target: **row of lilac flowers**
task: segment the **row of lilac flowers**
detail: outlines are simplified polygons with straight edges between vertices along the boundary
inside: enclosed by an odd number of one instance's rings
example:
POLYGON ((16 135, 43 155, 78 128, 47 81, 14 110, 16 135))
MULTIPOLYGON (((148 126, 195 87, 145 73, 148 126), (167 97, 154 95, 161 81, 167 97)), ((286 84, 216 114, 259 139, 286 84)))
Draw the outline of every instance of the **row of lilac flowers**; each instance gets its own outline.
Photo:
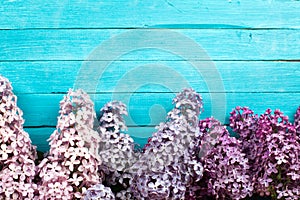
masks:
POLYGON ((0 199, 138 199, 158 199, 245 199, 257 196, 267 197, 271 199, 300 199, 300 106, 296 112, 293 123, 279 110, 272 111, 268 108, 265 113, 258 115, 246 107, 236 107, 230 114, 230 126, 226 127, 213 117, 199 120, 203 105, 201 96, 192 89, 185 89, 173 99, 174 108, 168 113, 165 122, 161 123, 143 148, 137 148, 132 138, 127 133, 127 128, 123 116, 127 114, 126 106, 122 102, 113 101, 106 104, 100 111, 100 117, 97 119, 93 103, 88 95, 82 90, 73 91, 69 90, 60 103, 60 110, 56 129, 49 138, 50 150, 41 158, 37 157, 36 147, 32 145, 28 133, 23 130, 24 121, 22 117, 22 112, 17 105, 17 98, 13 93, 11 84, 5 77, 0 78, 0 199), (229 134, 228 127, 238 136, 233 137, 229 134))

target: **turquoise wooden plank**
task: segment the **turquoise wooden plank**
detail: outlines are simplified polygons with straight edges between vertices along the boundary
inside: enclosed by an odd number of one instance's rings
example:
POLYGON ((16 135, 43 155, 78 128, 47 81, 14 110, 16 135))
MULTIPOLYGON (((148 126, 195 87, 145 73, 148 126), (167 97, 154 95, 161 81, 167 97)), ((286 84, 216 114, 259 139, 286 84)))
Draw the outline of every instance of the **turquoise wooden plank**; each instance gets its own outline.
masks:
POLYGON ((52 29, 41 29, 37 30, 4 30, 0 31, 0 61, 36 61, 45 60, 49 61, 58 60, 78 60, 82 61, 86 59, 107 61, 124 60, 185 60, 187 55, 189 55, 189 60, 201 60, 205 59, 220 60, 300 60, 300 31, 296 30, 284 30, 280 29, 266 30, 254 30, 232 29, 228 30, 210 29, 180 29, 176 30, 156 29, 136 29, 132 30, 114 29, 74 29, 70 30, 52 29), (203 52, 200 54, 194 52, 195 48, 201 49, 207 52, 208 56, 203 52))
MULTIPOLYGON (((54 127, 52 128, 25 128, 25 131, 27 131, 29 135, 33 145, 37 146, 37 150, 43 152, 45 152, 49 150, 49 145, 48 141, 47 141, 55 129, 54 127)), ((149 137, 157 130, 153 127, 128 127, 128 129, 127 133, 131 135, 137 135, 135 136, 131 136, 137 144, 141 147, 143 147, 147 142, 148 137, 149 137)))
MULTIPOLYGON (((115 61, 109 65, 98 79, 96 92, 108 93, 115 92, 126 92, 133 91, 135 85, 139 87, 138 92, 166 92, 170 91, 167 87, 172 88, 172 92, 179 92, 186 84, 200 92, 240 92, 300 92, 300 62, 270 62, 222 61, 215 61, 214 64, 222 82, 224 86, 224 90, 221 88, 208 88, 206 81, 196 69, 188 61, 154 61, 115 61), (163 87, 156 86, 161 84, 163 87)), ((90 79, 95 74, 78 74, 82 63, 81 61, 40 61, 38 62, 0 62, 0 73, 11 81, 16 94, 37 94, 64 93, 70 88, 72 88, 78 77, 85 76, 86 79, 90 79)), ((87 90, 90 82, 86 80, 84 89, 91 93, 96 91, 87 90)), ((211 82, 217 82, 218 75, 209 77, 211 82)), ((95 66, 101 66, 106 62, 97 61, 95 66)), ((208 74, 215 73, 213 68, 209 69, 208 74)), ((207 62, 202 61, 203 65, 207 65, 207 62)), ((101 70, 98 67, 92 71, 101 70)))
POLYGON ((268 28, 299 28, 300 24, 300 20, 299 15, 300 5, 299 1, 264 1, 260 0, 246 1, 225 0, 221 1, 196 1, 190 0, 186 1, 174 0, 139 1, 133 0, 112 0, 101 1, 93 0, 85 1, 73 0, 67 1, 55 0, 50 2, 41 0, 33 1, 15 1, 5 0, 0 2, 0 28, 5 29, 46 28, 117 28, 121 27, 128 28, 156 26, 169 27, 195 27, 208 24, 208 28, 215 24, 213 27, 229 28, 233 27, 268 28))
MULTIPOLYGON (((248 106, 253 109, 256 113, 263 113, 268 108, 274 109, 278 108, 291 118, 292 118, 297 108, 300 104, 300 92, 286 93, 270 93, 221 93, 218 95, 225 95, 226 99, 226 102, 216 102, 217 99, 211 99, 212 93, 201 93, 204 104, 204 111, 200 118, 208 117, 212 115, 218 118, 224 117, 222 112, 225 106, 226 115, 226 119, 225 123, 228 123, 229 112, 236 106, 248 106), (217 105, 213 107, 212 105, 217 105)), ((171 101, 175 94, 171 93, 127 93, 111 94, 108 93, 104 94, 98 94, 94 96, 96 110, 98 114, 101 107, 110 100, 120 100, 127 104, 130 115, 131 116, 126 118, 128 126, 152 126, 156 125, 165 119, 166 113, 173 108, 171 101)), ((27 127, 40 126, 56 126, 59 106, 59 102, 62 98, 64 94, 42 94, 23 94, 18 96, 18 104, 24 113, 25 125, 27 127)))
POLYGON ((40 151, 45 152, 49 150, 49 144, 47 141, 50 136, 55 129, 56 128, 24 128, 25 131, 28 132, 29 135, 33 145, 37 146, 37 150, 40 151))

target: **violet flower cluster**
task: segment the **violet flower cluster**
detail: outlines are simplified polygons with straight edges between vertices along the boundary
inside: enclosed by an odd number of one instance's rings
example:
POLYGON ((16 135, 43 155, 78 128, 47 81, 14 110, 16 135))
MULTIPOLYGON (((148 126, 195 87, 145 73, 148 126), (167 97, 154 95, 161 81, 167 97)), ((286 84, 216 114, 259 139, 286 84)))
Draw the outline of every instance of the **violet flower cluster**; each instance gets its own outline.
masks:
POLYGON ((193 151, 196 147, 192 141, 194 141, 196 137, 199 137, 198 117, 202 106, 202 97, 191 89, 185 89, 173 99, 173 103, 175 104, 175 108, 170 112, 169 112, 165 123, 161 123, 158 127, 158 131, 152 136, 145 148, 143 153, 138 161, 130 168, 130 172, 134 175, 130 185, 130 189, 136 199, 184 199, 194 181, 199 181, 202 176, 203 168, 201 164, 197 159, 193 151))
MULTIPOLYGON (((254 185, 254 192, 263 196, 270 196, 274 199, 284 199, 295 200, 300 198, 300 154, 299 136, 297 135, 295 126, 289 122, 288 117, 278 110, 275 110, 273 115, 270 109, 267 109, 265 113, 259 116, 253 115, 253 111, 247 108, 242 108, 238 107, 231 113, 230 124, 234 131, 240 135, 240 139, 244 145, 242 150, 249 156, 250 170, 254 185), (252 139, 251 143, 246 142, 252 139), (246 127, 252 127, 249 129, 246 127)), ((297 113, 295 119, 295 123, 297 123, 297 113)))
POLYGON ((200 130, 203 134, 200 141, 199 152, 199 156, 204 167, 204 174, 199 186, 197 197, 204 199, 209 197, 216 199, 242 199, 252 195, 253 187, 249 174, 249 169, 248 160, 246 157, 245 153, 242 153, 241 142, 235 138, 230 136, 225 126, 222 126, 220 122, 213 118, 207 118, 199 122, 200 130))
POLYGON ((17 105, 17 97, 13 94, 11 85, 7 79, 1 76, 0 77, 0 184, 0 199, 33 199, 38 186, 34 183, 35 171, 35 164, 34 162, 37 157, 36 154, 36 147, 31 145, 31 141, 27 132, 25 132, 23 128, 24 120, 22 117, 22 112, 17 105))
POLYGON ((233 131, 237 133, 239 137, 239 140, 242 141, 242 149, 243 151, 246 155, 249 161, 250 169, 252 176, 252 178, 256 179, 258 175, 254 173, 259 173, 260 167, 260 163, 263 162, 262 157, 256 155, 261 155, 263 151, 263 147, 264 145, 260 140, 256 133, 257 129, 257 124, 259 116, 255 114, 254 113, 253 111, 246 107, 236 107, 236 109, 231 112, 230 123, 230 127, 231 127, 233 131))

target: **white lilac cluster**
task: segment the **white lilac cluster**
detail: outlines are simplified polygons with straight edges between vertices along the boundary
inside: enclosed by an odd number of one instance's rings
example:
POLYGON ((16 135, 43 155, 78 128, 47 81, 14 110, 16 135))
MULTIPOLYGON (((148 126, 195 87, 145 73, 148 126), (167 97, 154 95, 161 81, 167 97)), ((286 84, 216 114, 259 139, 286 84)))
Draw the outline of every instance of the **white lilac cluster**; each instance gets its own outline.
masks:
POLYGON ((199 136, 198 118, 202 104, 202 100, 199 94, 191 89, 185 89, 173 99, 173 103, 175 104, 175 108, 170 112, 169 112, 165 123, 161 123, 158 127, 158 131, 152 136, 145 148, 143 153, 138 161, 131 167, 130 171, 133 175, 133 178, 130 187, 133 194, 136 199, 184 199, 194 181, 200 180, 202 176, 203 168, 194 153, 195 145, 192 141, 199 136))
POLYGON ((60 103, 60 108, 57 128, 50 137, 50 150, 47 157, 42 160, 38 167, 38 175, 40 179, 39 184, 39 195, 38 199, 80 199, 84 197, 87 189, 96 184, 101 183, 101 175, 98 170, 98 166, 102 163, 98 156, 95 155, 98 148, 99 139, 97 132, 93 130, 95 112, 94 114, 93 105, 87 94, 80 90, 76 91, 70 90, 68 93, 60 103), (84 137, 88 135, 88 138, 84 137))
POLYGON ((121 184, 124 188, 128 188, 128 183, 126 180, 126 176, 131 176, 127 173, 125 173, 126 169, 132 166, 137 160, 139 156, 139 152, 135 151, 135 144, 133 140, 129 135, 125 133, 127 129, 123 115, 127 115, 126 106, 122 103, 117 101, 113 101, 108 103, 104 105, 100 112, 99 126, 97 130, 98 130, 100 138, 99 147, 99 155, 103 163, 99 167, 106 175, 105 181, 107 185, 112 185, 121 184))
POLYGON ((244 136, 240 138, 243 143, 245 138, 254 137, 257 142, 250 145, 248 149, 260 149, 257 151, 252 151, 253 157, 251 164, 251 171, 255 188, 254 192, 259 194, 262 196, 270 196, 274 199, 284 199, 295 200, 300 198, 300 154, 299 136, 296 133, 296 129, 294 125, 288 121, 288 117, 283 115, 279 110, 275 110, 273 115, 270 109, 269 109, 257 119, 252 121, 246 118, 254 116, 243 114, 246 113, 253 113, 250 109, 238 107, 236 110, 231 113, 231 125, 236 132, 244 136), (253 127, 254 132, 244 132, 244 126, 249 126, 253 127), (251 121, 255 124, 245 124, 251 121), (250 137, 249 134, 255 135, 250 137))
POLYGON ((1 76, 0 77, 0 184, 0 199, 33 199, 37 188, 37 186, 34 182, 35 172, 35 167, 36 151, 35 147, 31 145, 31 141, 27 132, 24 131, 23 127, 24 121, 22 117, 22 112, 17 105, 17 97, 13 94, 11 85, 7 79, 1 76))
POLYGON ((241 150, 241 142, 235 138, 230 136, 225 126, 221 125, 220 122, 213 118, 208 118, 199 122, 199 126, 202 133, 199 149, 199 156, 204 167, 204 174, 199 186, 199 190, 197 196, 203 198, 213 197, 215 199, 242 199, 252 195, 253 187, 249 174, 249 169, 248 160, 245 154, 241 150))

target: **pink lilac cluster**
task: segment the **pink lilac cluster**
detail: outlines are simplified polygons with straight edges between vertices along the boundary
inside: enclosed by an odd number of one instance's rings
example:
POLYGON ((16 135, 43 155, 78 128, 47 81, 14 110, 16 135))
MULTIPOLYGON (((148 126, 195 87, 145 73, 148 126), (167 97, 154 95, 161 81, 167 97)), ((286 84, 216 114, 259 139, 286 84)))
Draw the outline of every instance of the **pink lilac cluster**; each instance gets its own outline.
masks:
POLYGON ((207 118, 199 122, 199 126, 202 133, 199 149, 199 156, 204 167, 204 174, 200 184, 200 187, 198 193, 198 198, 206 198, 210 197, 216 199, 242 199, 252 195, 253 185, 250 178, 248 160, 246 157, 245 153, 242 153, 241 142, 235 138, 230 136, 225 126, 221 125, 220 122, 213 118, 207 118))
POLYGON ((121 185, 125 189, 127 189, 129 185, 128 178, 130 179, 130 174, 124 171, 134 164, 137 160, 139 156, 139 152, 135 150, 135 144, 133 139, 129 135, 125 133, 127 129, 123 116, 127 114, 126 105, 120 102, 116 101, 112 101, 104 105, 101 109, 100 113, 99 126, 97 129, 99 133, 100 138, 99 147, 99 155, 103 163, 98 167, 106 174, 105 183, 110 186, 115 185, 121 185))
POLYGON ((300 105, 296 111, 295 115, 294 116, 294 124, 298 137, 300 137, 300 105))
POLYGON ((13 94, 10 82, 4 77, 0 76, 0 184, 0 199, 33 199, 37 188, 37 185, 33 182, 35 175, 35 164, 34 162, 36 158, 36 148, 31 145, 31 141, 27 132, 24 131, 23 127, 24 121, 22 117, 22 112, 17 105, 17 97, 13 94))
POLYGON ((284 199, 295 200, 300 198, 300 154, 299 156, 300 150, 299 137, 297 136, 295 126, 289 122, 288 117, 278 110, 275 110, 273 115, 271 110, 267 109, 264 114, 260 115, 258 119, 254 120, 252 125, 253 131, 247 133, 254 136, 248 136, 241 127, 248 126, 246 123, 250 120, 245 118, 250 117, 245 115, 242 110, 254 114, 250 109, 238 107, 235 111, 233 111, 230 118, 231 124, 234 130, 244 136, 240 137, 241 142, 245 142, 245 139, 254 137, 256 142, 252 142, 250 146, 243 151, 245 152, 252 149, 251 153, 254 158, 251 163, 251 168, 250 168, 255 186, 255 192, 263 196, 270 196, 275 199, 284 199))
POLYGON ((202 176, 203 168, 194 153, 195 145, 192 141, 194 141, 196 137, 199 137, 198 117, 202 106, 202 100, 201 96, 191 89, 185 89, 174 98, 173 103, 176 107, 171 111, 169 112, 165 123, 161 123, 158 127, 158 131, 150 138, 139 160, 132 166, 130 170, 133 175, 133 178, 130 187, 134 197, 137 199, 184 199, 193 183, 200 180, 202 176))
POLYGON ((99 140, 97 132, 93 130, 93 121, 95 116, 92 103, 87 94, 80 90, 76 91, 70 90, 60 103, 60 108, 57 128, 50 137, 50 150, 47 157, 42 160, 38 167, 38 175, 40 179, 39 184, 39 197, 36 199, 83 199, 87 189, 96 184, 101 183, 101 175, 98 170, 98 166, 102 163, 98 156, 94 155, 98 147, 99 140))

